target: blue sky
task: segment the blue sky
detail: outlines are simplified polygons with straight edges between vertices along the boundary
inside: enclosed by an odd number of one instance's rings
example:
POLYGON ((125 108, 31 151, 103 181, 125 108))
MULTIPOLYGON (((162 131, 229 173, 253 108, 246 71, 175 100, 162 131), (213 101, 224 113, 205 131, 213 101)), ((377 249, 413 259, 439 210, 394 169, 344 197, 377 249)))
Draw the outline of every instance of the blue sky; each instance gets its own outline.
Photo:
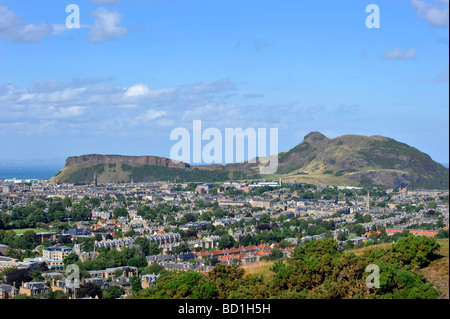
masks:
POLYGON ((449 163, 449 108, 448 83, 449 73, 448 0, 355 1, 243 0, 40 0, 0 0, 0 162, 55 161, 62 164, 67 156, 90 154, 156 155, 168 157, 174 142, 168 139, 173 128, 182 127, 192 131, 192 120, 202 120, 203 128, 278 128, 279 151, 286 151, 298 144, 310 131, 319 131, 331 138, 345 134, 383 135, 411 145, 428 154, 438 162, 449 163), (76 4, 80 10, 80 29, 67 29, 65 25, 68 4, 76 4), (380 28, 366 28, 366 5, 377 4, 380 10, 380 28))

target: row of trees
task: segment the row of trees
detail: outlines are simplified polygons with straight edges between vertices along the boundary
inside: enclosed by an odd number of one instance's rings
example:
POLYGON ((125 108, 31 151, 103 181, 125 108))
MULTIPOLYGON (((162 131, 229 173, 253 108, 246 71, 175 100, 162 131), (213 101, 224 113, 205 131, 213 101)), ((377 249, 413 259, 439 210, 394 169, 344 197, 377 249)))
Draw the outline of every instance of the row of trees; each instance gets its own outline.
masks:
POLYGON ((69 219, 76 221, 88 220, 92 215, 92 205, 85 201, 72 204, 69 198, 62 199, 58 198, 55 198, 47 204, 41 200, 37 200, 24 206, 18 206, 11 207, 11 214, 0 214, 0 229, 13 229, 34 228, 39 225, 48 224, 54 222, 62 222, 69 219))

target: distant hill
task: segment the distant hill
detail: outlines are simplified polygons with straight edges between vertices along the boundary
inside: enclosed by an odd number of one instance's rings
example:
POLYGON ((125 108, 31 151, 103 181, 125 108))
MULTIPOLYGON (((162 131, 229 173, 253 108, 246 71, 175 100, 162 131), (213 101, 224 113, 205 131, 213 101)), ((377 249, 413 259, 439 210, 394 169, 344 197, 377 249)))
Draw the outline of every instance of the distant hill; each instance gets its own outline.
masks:
POLYGON ((355 183, 359 184, 380 185, 392 187, 435 188, 439 189, 444 188, 448 189, 449 183, 449 169, 432 160, 430 156, 408 145, 387 137, 377 136, 345 135, 330 139, 318 132, 312 132, 306 136, 302 142, 287 152, 279 153, 279 168, 277 173, 289 176, 301 175, 305 176, 309 175, 313 177, 330 181, 355 183))
POLYGON ((170 159, 156 156, 131 156, 91 154, 67 158, 65 167, 49 180, 53 182, 70 183, 76 183, 80 184, 94 182, 94 174, 98 183, 112 183, 147 182, 162 181, 167 180, 181 182, 216 182, 221 181, 258 178, 258 175, 249 170, 240 169, 218 165, 206 165, 192 166, 186 163, 180 162, 172 162, 170 159))
POLYGON ((183 162, 173 163, 170 159, 152 156, 88 155, 67 158, 65 167, 50 180, 54 181, 76 183, 84 183, 93 181, 95 172, 99 183, 116 182, 143 182, 160 180, 181 181, 196 181, 213 182, 230 180, 255 179, 272 179, 295 180, 301 182, 325 182, 335 185, 382 185, 386 187, 399 187, 449 189, 449 169, 432 160, 430 156, 408 145, 387 137, 379 136, 344 135, 336 138, 329 138, 318 132, 312 132, 305 136, 304 140, 289 151, 278 154, 278 171, 272 175, 259 175, 259 163, 237 163, 225 165, 208 165, 192 166, 183 162))

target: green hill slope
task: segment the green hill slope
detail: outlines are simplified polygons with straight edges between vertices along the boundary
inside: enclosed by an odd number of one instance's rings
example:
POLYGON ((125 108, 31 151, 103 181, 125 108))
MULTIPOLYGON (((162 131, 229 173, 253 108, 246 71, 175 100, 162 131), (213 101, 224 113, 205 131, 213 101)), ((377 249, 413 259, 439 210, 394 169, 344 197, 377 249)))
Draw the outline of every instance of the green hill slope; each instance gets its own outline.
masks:
POLYGON ((412 147, 389 138, 380 136, 370 136, 346 135, 330 139, 318 132, 314 132, 307 135, 301 143, 287 152, 279 153, 279 168, 277 173, 290 177, 308 179, 314 179, 336 183, 380 185, 391 187, 446 188, 449 184, 449 170, 442 165, 432 160, 430 156, 412 147))
POLYGON ((232 180, 249 179, 259 177, 255 174, 240 171, 234 172, 214 170, 204 170, 196 168, 177 168, 154 165, 124 164, 96 164, 90 163, 88 164, 79 164, 63 168, 60 172, 53 177, 50 181, 64 183, 76 183, 81 184, 93 182, 95 173, 97 178, 98 183, 117 183, 142 182, 168 181, 177 182, 214 182, 232 180))

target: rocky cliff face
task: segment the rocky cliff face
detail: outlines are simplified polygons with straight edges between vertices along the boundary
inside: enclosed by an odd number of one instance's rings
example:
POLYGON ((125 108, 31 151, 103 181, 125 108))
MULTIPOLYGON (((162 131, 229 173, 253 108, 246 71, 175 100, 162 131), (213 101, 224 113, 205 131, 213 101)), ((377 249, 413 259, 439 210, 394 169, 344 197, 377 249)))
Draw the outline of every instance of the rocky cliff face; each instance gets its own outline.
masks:
POLYGON ((154 165, 167 167, 180 168, 188 168, 191 166, 189 164, 182 162, 176 162, 166 158, 155 156, 132 156, 110 155, 106 155, 91 154, 87 155, 77 156, 67 158, 65 166, 66 167, 89 163, 102 164, 126 164, 149 165, 154 165))

